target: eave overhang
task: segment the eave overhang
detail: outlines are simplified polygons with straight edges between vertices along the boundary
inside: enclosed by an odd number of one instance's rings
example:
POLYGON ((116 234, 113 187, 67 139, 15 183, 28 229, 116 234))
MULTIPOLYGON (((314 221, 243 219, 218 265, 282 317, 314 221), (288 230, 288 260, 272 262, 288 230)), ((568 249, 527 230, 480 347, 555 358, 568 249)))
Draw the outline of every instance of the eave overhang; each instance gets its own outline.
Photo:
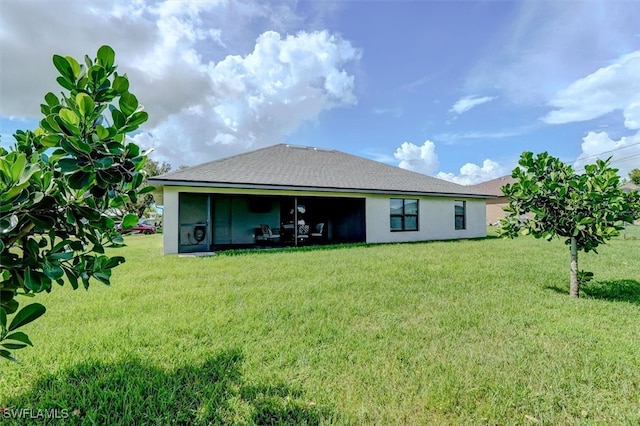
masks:
POLYGON ((187 187, 240 189, 292 191, 309 192, 353 193, 366 194, 400 195, 419 196, 433 196, 454 198, 455 197, 486 199, 498 198, 494 195, 482 194, 450 193, 385 189, 350 188, 330 187, 316 187, 292 185, 281 185, 246 183, 216 182, 195 181, 158 179, 148 178, 149 183, 158 185, 187 187))

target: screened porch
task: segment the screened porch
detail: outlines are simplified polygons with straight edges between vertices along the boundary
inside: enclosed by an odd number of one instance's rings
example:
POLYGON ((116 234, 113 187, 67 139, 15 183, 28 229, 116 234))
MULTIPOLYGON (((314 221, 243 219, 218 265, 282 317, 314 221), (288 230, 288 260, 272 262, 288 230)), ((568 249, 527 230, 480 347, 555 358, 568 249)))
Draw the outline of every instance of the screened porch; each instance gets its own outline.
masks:
POLYGON ((180 193, 179 200, 179 253, 202 252, 235 248, 296 246, 361 242, 366 242, 365 217, 365 198, 301 196, 274 196, 180 193))

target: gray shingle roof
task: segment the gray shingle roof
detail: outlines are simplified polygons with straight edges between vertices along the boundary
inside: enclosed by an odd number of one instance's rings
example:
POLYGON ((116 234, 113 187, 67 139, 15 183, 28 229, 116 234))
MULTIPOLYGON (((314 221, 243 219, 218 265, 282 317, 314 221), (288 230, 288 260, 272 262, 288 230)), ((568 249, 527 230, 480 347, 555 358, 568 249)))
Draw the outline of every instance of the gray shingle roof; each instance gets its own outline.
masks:
MULTIPOLYGON (((492 180, 473 185, 473 189, 474 188, 485 194, 493 195, 499 197, 504 196, 501 189, 504 185, 509 184, 515 183, 517 180, 510 175, 506 175, 492 180)), ((640 190, 640 185, 636 185, 631 182, 628 182, 620 187, 624 192, 629 192, 633 190, 640 190)))
POLYGON ((637 185, 632 182, 628 182, 623 185, 622 185, 621 189, 626 192, 630 192, 634 190, 639 191, 640 191, 640 185, 637 185))
POLYGON ((334 190, 343 191, 352 190, 360 192, 389 192, 479 196, 485 198, 486 193, 472 187, 464 186, 335 150, 280 144, 261 149, 179 170, 151 178, 150 183, 169 185, 217 186, 283 188, 329 191, 334 190))
POLYGON ((493 195, 499 197, 504 196, 501 189, 504 185, 509 184, 516 182, 516 179, 511 177, 511 175, 507 175, 498 178, 480 183, 472 186, 474 188, 478 190, 483 193, 493 195))

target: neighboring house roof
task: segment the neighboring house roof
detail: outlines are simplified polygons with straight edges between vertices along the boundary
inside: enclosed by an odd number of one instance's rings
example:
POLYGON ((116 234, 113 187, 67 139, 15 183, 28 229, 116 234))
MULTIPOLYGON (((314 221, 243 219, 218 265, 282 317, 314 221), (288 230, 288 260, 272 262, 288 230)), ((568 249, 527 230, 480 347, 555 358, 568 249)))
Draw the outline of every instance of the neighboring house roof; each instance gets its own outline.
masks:
POLYGON ((283 189, 298 189, 322 191, 425 194, 450 195, 461 195, 483 198, 492 197, 475 188, 464 186, 335 150, 282 144, 278 144, 265 148, 175 171, 148 179, 152 183, 167 185, 218 187, 283 189))
POLYGON ((640 191, 640 185, 635 184, 632 182, 628 182, 621 186, 623 191, 628 192, 630 192, 634 190, 639 191, 640 191))
POLYGON ((483 182, 472 186, 472 187, 481 192, 495 196, 500 197, 504 196, 501 188, 505 185, 514 183, 517 180, 510 175, 506 175, 492 180, 483 182))
MULTIPOLYGON (((505 196, 504 195, 501 189, 504 185, 509 184, 515 183, 517 180, 509 175, 507 175, 488 181, 473 185, 471 186, 483 193, 499 197, 505 196)), ((628 182, 620 187, 624 192, 629 192, 633 190, 637 190, 640 191, 640 185, 637 185, 631 182, 628 182)))

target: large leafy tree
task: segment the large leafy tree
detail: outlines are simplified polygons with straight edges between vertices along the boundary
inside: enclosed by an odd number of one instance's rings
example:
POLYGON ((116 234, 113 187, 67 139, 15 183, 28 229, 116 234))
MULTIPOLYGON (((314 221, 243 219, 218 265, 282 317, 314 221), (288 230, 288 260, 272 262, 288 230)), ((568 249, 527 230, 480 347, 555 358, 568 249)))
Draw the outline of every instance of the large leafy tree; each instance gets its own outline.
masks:
MULTIPOLYGON (((0 148, 0 271, 0 356, 14 361, 11 351, 32 344, 27 335, 17 329, 42 315, 46 311, 42 304, 32 303, 20 308, 19 296, 32 296, 36 293, 51 291, 53 281, 62 286, 67 281, 75 290, 81 285, 87 289, 93 279, 106 284, 110 283, 112 269, 125 261, 123 257, 105 255, 105 247, 122 245, 123 239, 114 229, 114 221, 105 214, 106 210, 120 207, 153 188, 140 189, 143 182, 146 157, 136 145, 127 141, 126 134, 135 130, 149 118, 129 89, 128 77, 116 73, 115 52, 109 46, 101 46, 94 60, 86 56, 83 66, 75 58, 53 55, 53 63, 59 74, 57 81, 65 90, 59 95, 47 93, 41 106, 43 117, 35 131, 18 131, 14 136, 17 143, 9 150, 0 148)), ((127 215, 123 221, 123 228, 132 227, 137 221, 136 215, 127 215)))
POLYGON ((501 235, 513 238, 522 233, 549 240, 557 236, 565 239, 565 243, 570 247, 570 297, 579 297, 578 251, 596 251, 597 247, 618 234, 624 222, 631 222, 633 218, 632 212, 637 211, 639 197, 637 192, 626 193, 620 189, 620 180, 616 169, 610 167, 609 161, 598 160, 595 164, 587 165, 583 174, 577 174, 572 167, 545 152, 537 155, 530 152, 524 152, 519 161, 519 167, 514 169, 512 175, 517 181, 503 186, 503 193, 509 198, 509 205, 504 208, 508 215, 501 222, 501 235))

